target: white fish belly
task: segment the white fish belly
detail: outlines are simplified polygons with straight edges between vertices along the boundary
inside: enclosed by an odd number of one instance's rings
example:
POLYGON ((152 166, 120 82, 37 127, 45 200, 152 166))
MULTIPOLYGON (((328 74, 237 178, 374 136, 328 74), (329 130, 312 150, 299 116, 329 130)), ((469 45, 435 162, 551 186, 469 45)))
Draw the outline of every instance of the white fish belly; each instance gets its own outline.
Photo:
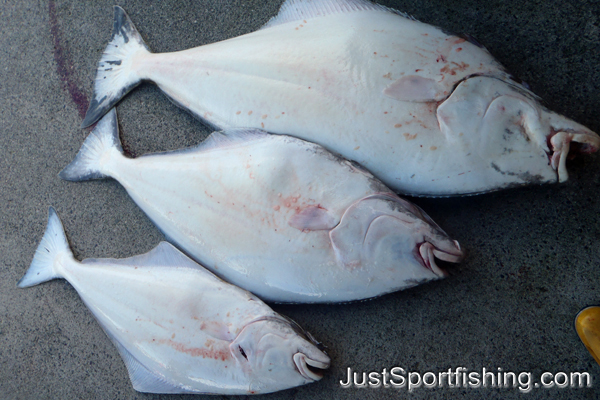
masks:
POLYGON ((501 68, 486 51, 460 38, 444 34, 437 28, 382 11, 370 11, 332 15, 279 25, 226 41, 176 53, 150 54, 140 58, 137 67, 140 76, 154 81, 171 97, 200 117, 219 127, 257 127, 276 133, 288 134, 320 144, 362 164, 390 187, 408 193, 433 193, 452 192, 452 186, 468 186, 470 181, 477 180, 482 169, 489 174, 487 155, 478 154, 464 141, 450 140, 441 132, 436 112, 438 103, 418 98, 430 96, 430 100, 440 100, 450 94, 455 84, 469 75, 480 74, 507 77, 501 68), (427 93, 418 85, 414 97, 419 101, 411 101, 392 91, 386 95, 385 89, 407 77, 420 77, 432 91, 427 93))
MULTIPOLYGON (((289 302, 345 301, 376 296, 406 286, 405 280, 437 279, 436 275, 419 264, 412 255, 413 242, 404 261, 396 260, 397 266, 379 265, 376 256, 360 268, 349 268, 338 261, 329 232, 339 224, 343 214, 354 203, 374 193, 390 192, 371 176, 357 170, 347 162, 324 151, 317 146, 284 136, 264 135, 262 139, 223 148, 147 156, 134 160, 122 159, 111 168, 111 175, 122 183, 134 200, 169 238, 201 263, 228 281, 255 293, 264 299, 289 302), (320 216, 314 224, 312 214, 320 216), (301 225, 308 218, 308 225, 301 225)), ((409 232, 405 240, 415 241, 409 232)))
POLYGON ((111 264, 111 260, 86 260, 83 265, 76 262, 64 264, 64 276, 75 287, 82 298, 112 339, 124 348, 141 364, 154 374, 161 376, 168 382, 200 392, 214 392, 226 388, 232 393, 247 393, 250 385, 229 350, 229 344, 247 323, 259 317, 276 315, 273 311, 261 302, 249 301, 249 294, 196 269, 171 266, 137 268, 133 266, 125 267, 121 264, 111 264))

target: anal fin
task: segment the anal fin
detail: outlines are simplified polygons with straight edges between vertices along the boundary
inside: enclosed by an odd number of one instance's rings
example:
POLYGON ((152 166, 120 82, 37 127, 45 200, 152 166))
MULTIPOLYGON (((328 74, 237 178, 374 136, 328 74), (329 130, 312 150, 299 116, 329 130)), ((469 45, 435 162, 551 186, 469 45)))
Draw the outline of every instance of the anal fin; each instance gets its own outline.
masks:
POLYGON ((138 392, 151 393, 171 394, 182 393, 197 393, 182 386, 175 385, 169 382, 163 377, 151 371, 137 360, 126 348, 107 332, 107 333, 115 345, 126 365, 133 388, 138 392))

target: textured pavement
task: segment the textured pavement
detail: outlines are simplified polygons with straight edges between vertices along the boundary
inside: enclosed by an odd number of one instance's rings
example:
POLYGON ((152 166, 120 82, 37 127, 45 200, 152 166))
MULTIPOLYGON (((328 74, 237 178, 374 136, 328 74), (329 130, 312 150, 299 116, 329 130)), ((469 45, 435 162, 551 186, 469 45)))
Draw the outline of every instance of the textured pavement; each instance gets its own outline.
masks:
MULTIPOLYGON (((406 389, 341 388, 348 367, 360 373, 401 367, 408 371, 439 373, 455 367, 532 373, 535 382, 543 372, 590 372, 593 388, 533 388, 528 398, 600 398, 600 369, 578 339, 572 324, 576 313, 585 306, 600 303, 599 277, 600 246, 600 157, 589 156, 569 162, 570 180, 565 184, 523 188, 474 197, 443 199, 412 199, 467 250, 467 257, 447 279, 369 301, 343 305, 273 305, 275 310, 294 319, 327 346, 333 365, 320 382, 263 397, 273 399, 385 399, 395 397, 422 399, 521 398, 519 388, 417 388, 409 395, 406 389)), ((89 131, 78 129, 90 99, 96 64, 112 32, 112 1, 40 1, 0 2, 0 399, 151 399, 202 398, 189 395, 151 395, 134 392, 120 356, 68 282, 59 279, 28 289, 16 289, 16 282, 25 272, 45 229, 48 207, 53 205, 61 216, 76 258, 107 257, 120 258, 147 252, 164 238, 113 179, 70 184, 59 179, 58 172, 72 160, 89 131)), ((471 33, 516 76, 528 82, 549 107, 599 132, 600 126, 600 4, 596 1, 534 1, 454 0, 443 3, 433 0, 392 0, 379 2, 451 31, 471 33)), ((255 31, 277 12, 282 0, 142 1, 119 1, 154 52, 181 50, 255 31)), ((131 156, 191 146, 200 142, 211 132, 183 110, 176 107, 152 84, 142 84, 117 105, 124 149, 131 156)))

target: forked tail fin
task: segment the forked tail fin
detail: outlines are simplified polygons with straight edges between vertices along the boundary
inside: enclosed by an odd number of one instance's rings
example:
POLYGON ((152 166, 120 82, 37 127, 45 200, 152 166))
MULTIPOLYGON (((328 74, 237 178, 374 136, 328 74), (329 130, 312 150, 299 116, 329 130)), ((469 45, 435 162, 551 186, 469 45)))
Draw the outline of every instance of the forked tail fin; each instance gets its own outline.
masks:
POLYGON ((119 137, 116 112, 114 108, 102 118, 84 142, 80 150, 73 161, 62 170, 59 174, 60 178, 70 181, 81 181, 95 179, 99 179, 107 176, 103 166, 117 155, 121 156, 123 152, 119 137))
POLYGON ((47 227, 43 237, 36 251, 32 262, 27 272, 19 281, 17 286, 23 288, 33 286, 62 276, 55 271, 54 264, 56 259, 62 253, 72 257, 73 255, 67 241, 62 224, 54 208, 50 207, 47 227))
POLYGON ((112 37, 101 58, 98 67, 95 80, 93 97, 81 127, 89 127, 97 121, 109 110, 126 94, 141 82, 140 79, 132 68, 135 54, 150 52, 140 35, 123 9, 118 6, 114 6, 114 23, 112 37))

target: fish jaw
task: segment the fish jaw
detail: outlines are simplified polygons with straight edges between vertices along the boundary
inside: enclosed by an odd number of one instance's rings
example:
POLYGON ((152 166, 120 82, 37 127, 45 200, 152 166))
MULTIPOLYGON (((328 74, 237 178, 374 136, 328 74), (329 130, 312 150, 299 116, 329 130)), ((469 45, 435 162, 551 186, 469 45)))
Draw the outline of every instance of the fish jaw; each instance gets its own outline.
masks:
POLYGON ((246 325, 229 347, 231 353, 248 376, 250 382, 249 393, 268 393, 309 383, 322 379, 321 371, 329 368, 330 358, 322 351, 318 347, 310 335, 300 331, 288 321, 283 318, 277 317, 260 318, 246 325))
POLYGON ((339 264, 345 268, 360 270, 386 265, 393 271, 389 278, 394 281, 397 289, 408 288, 424 281, 442 278, 447 275, 436 263, 435 259, 456 263, 462 261, 463 253, 457 241, 451 239, 419 208, 391 194, 378 194, 361 199, 346 210, 339 225, 330 232, 330 238, 339 264))
POLYGON ((487 76, 475 76, 462 81, 448 98, 437 107, 437 117, 440 129, 447 141, 459 147, 463 153, 469 156, 471 161, 465 164, 470 171, 480 170, 471 174, 470 193, 485 192, 485 188, 491 186, 500 188, 531 183, 562 182, 567 180, 566 160, 570 149, 585 153, 594 153, 600 146, 600 137, 589 129, 565 117, 547 110, 539 104, 537 98, 522 86, 504 79, 487 76), (571 143, 579 143, 573 147, 571 143))
POLYGON ((595 133, 585 127, 574 122, 558 114, 548 112, 548 119, 550 120, 551 132, 547 137, 549 145, 553 152, 550 158, 552 168, 557 171, 559 182, 563 182, 568 180, 568 174, 566 166, 566 160, 570 157, 579 154, 590 154, 596 152, 600 146, 600 137, 595 133))

